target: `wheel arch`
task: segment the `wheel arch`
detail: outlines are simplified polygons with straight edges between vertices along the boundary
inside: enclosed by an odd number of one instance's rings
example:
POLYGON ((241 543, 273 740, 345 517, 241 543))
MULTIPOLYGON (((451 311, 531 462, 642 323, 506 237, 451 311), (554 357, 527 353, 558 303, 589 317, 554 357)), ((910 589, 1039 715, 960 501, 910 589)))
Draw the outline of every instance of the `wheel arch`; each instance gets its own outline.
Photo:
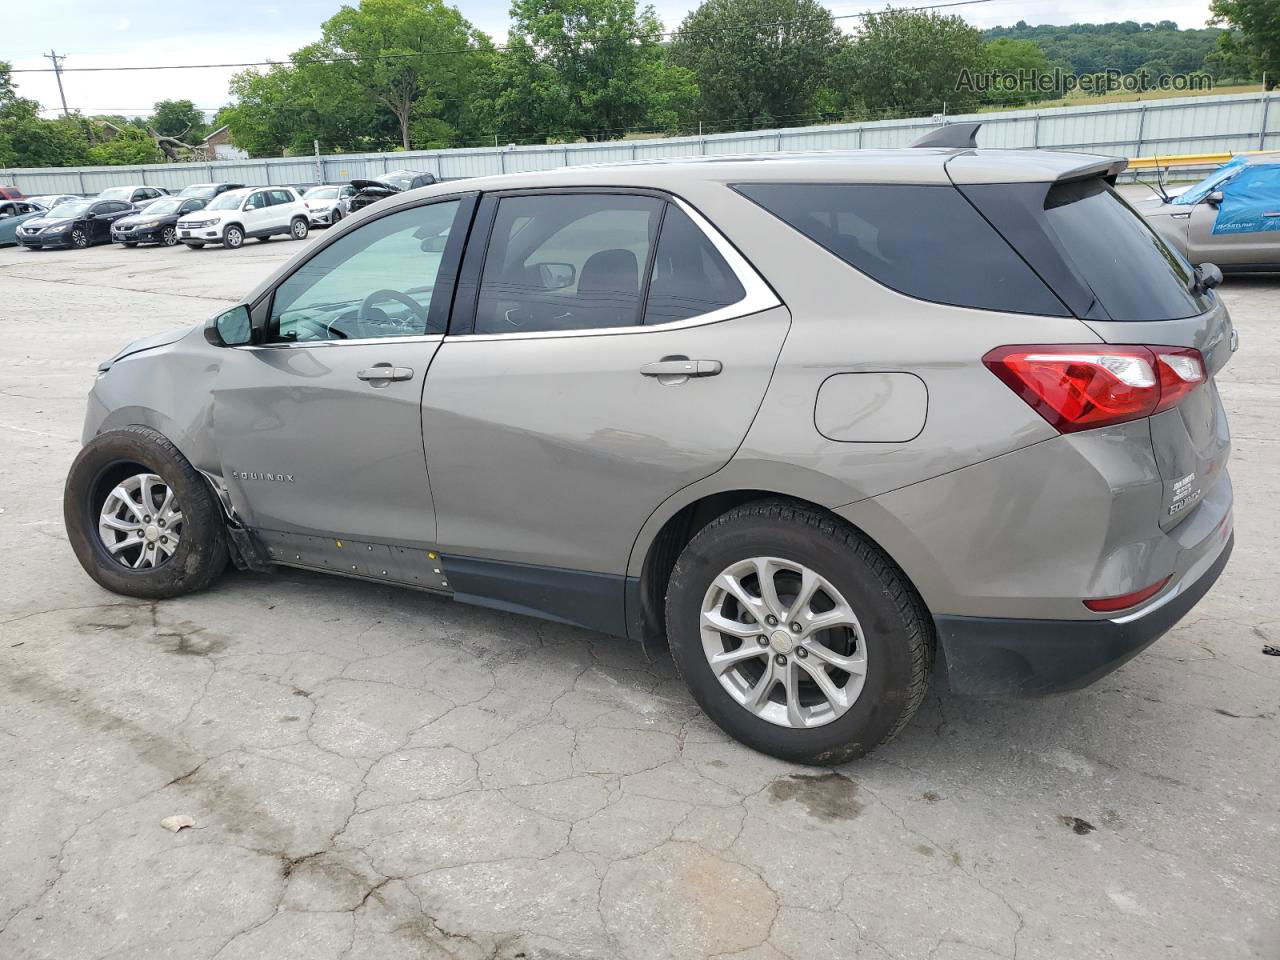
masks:
POLYGON ((876 546, 894 565, 917 596, 921 595, 912 578, 886 547, 867 532, 836 512, 832 503, 779 485, 745 483, 741 485, 717 485, 695 484, 664 502, 649 518, 633 546, 629 562, 626 619, 630 636, 647 644, 662 641, 665 636, 664 604, 668 582, 680 554, 696 534, 721 515, 744 504, 763 499, 785 499, 797 505, 821 512, 839 524, 855 530, 876 546))

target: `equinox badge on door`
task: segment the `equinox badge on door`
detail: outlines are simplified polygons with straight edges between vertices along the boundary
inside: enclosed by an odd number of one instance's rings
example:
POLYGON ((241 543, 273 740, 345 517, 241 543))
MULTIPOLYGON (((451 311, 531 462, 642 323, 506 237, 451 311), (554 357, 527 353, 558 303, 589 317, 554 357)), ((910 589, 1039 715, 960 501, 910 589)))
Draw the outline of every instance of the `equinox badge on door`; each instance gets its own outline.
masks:
POLYGON ((248 472, 232 470, 232 478, 242 480, 259 480, 295 483, 294 476, 290 474, 263 472, 248 472))

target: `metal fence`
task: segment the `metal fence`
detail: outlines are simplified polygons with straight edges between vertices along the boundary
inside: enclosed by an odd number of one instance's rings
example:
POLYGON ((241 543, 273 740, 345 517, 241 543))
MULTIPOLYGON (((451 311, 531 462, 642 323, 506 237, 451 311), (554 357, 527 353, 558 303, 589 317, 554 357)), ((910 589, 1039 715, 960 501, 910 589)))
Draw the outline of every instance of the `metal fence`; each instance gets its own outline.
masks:
MULTIPOLYGON (((693 137, 615 141, 604 143, 496 147, 129 166, 0 170, 0 183, 14 185, 29 195, 57 193, 94 194, 112 185, 149 184, 175 191, 191 183, 218 181, 284 185, 342 182, 406 168, 434 173, 443 180, 580 165, 690 156, 748 154, 782 151, 831 150, 902 146, 940 122, 932 117, 741 132, 693 137)), ((1037 148, 1100 153, 1127 157, 1236 152, 1280 147, 1280 107, 1272 107, 1276 94, 1252 93, 949 116, 947 121, 982 120, 979 146, 991 148, 1037 148)))

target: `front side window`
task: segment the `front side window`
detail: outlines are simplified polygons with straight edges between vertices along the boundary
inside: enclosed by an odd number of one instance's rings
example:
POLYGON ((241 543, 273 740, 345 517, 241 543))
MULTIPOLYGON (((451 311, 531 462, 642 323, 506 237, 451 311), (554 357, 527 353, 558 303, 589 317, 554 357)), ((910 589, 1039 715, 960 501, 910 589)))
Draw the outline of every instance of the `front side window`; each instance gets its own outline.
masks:
POLYGON ((642 285, 665 202, 648 196, 593 194, 551 194, 503 197, 499 202, 481 277, 475 324, 477 334, 586 330, 637 325, 641 321, 642 285))
POLYGON ((244 210, 256 210, 266 207, 268 204, 267 194, 264 192, 253 194, 249 197, 244 206, 244 210))
POLYGON ((453 200, 404 210, 377 219, 349 233, 319 252, 276 288, 272 305, 268 339, 277 342, 311 342, 409 336, 443 333, 448 309, 447 296, 438 300, 432 295, 441 281, 441 266, 461 201, 453 200))
POLYGON ((739 192, 853 267, 882 284, 911 297, 939 303, 981 309, 1056 316, 1067 316, 1064 306, 1009 245, 954 187, 945 185, 843 183, 764 183, 737 185, 739 192))

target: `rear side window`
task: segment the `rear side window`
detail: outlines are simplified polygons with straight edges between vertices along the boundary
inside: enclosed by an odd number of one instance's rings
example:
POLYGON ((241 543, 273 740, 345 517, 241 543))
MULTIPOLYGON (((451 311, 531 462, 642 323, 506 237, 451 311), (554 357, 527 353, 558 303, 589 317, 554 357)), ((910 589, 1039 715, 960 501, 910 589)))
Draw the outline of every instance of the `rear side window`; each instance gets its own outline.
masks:
POLYGON ((274 190, 270 192, 270 201, 272 205, 281 204, 286 204, 294 201, 294 197, 292 193, 284 190, 274 190))
POLYGON ((1194 273, 1185 259, 1166 245, 1135 211, 1099 177, 1078 181, 965 186, 961 188, 978 209, 1006 236, 1076 315, 1084 319, 1127 321, 1156 321, 1191 317, 1209 309, 1209 300, 1190 291, 1194 273))
POLYGON ((663 218, 644 315, 644 324, 658 324, 695 317, 736 303, 746 295, 741 283, 708 238, 678 206, 669 203, 663 218))
POLYGON ((950 185, 769 183, 736 185, 739 192, 855 268, 888 287, 915 298, 964 307, 1020 313, 1061 316, 1068 315, 1062 303, 960 193, 950 185))

